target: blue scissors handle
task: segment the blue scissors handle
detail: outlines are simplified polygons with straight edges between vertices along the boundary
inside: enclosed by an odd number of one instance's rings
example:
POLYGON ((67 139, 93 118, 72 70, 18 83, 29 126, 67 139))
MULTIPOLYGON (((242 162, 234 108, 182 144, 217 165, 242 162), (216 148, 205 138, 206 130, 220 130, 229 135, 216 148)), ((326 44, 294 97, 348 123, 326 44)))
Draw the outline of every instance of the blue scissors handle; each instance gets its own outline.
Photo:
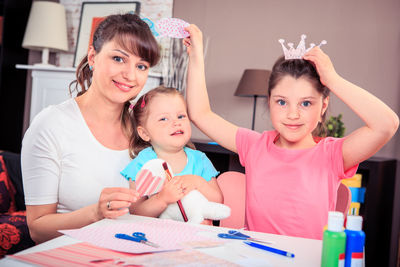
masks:
POLYGON ((248 238, 250 238, 250 236, 244 234, 236 230, 229 230, 228 233, 232 235, 243 237, 247 239, 248 238))
POLYGON ((144 233, 138 232, 136 232, 131 235, 124 234, 120 233, 115 234, 115 237, 121 239, 142 243, 150 246, 158 248, 159 246, 159 245, 154 243, 147 240, 144 233))
POLYGON ((134 236, 120 233, 118 233, 114 235, 116 236, 114 237, 121 239, 129 240, 130 241, 140 242, 143 240, 139 238, 134 236))
POLYGON ((250 240, 256 242, 264 243, 267 244, 271 244, 271 242, 265 241, 258 239, 253 238, 240 232, 236 230, 229 230, 228 233, 229 234, 223 233, 218 234, 218 237, 223 238, 231 239, 246 240, 250 240))
POLYGON ((131 235, 134 237, 138 238, 140 240, 147 241, 147 238, 146 238, 144 233, 140 232, 135 232, 131 235))
POLYGON ((219 232, 218 237, 222 238, 233 239, 243 240, 247 240, 247 238, 240 236, 229 234, 224 233, 220 233, 219 232))

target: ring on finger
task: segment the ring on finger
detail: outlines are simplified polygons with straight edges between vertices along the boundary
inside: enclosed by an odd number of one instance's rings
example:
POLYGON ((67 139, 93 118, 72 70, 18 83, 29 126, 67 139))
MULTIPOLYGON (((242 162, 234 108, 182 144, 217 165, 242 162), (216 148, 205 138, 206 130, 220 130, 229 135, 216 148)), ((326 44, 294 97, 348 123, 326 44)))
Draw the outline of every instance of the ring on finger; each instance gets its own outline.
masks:
POLYGON ((111 201, 108 201, 107 204, 107 209, 110 210, 111 210, 111 201))

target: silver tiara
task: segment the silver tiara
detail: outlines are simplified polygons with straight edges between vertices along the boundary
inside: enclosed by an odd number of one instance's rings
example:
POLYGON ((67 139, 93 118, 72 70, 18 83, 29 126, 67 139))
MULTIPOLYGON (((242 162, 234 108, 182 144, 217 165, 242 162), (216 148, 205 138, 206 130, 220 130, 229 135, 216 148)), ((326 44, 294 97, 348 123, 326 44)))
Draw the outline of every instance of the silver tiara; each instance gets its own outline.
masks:
MULTIPOLYGON (((317 46, 313 43, 311 43, 309 48, 306 49, 305 42, 305 40, 307 36, 305 34, 301 34, 301 39, 297 47, 298 48, 294 48, 294 44, 293 43, 289 43, 287 44, 289 48, 287 48, 284 44, 285 40, 283 39, 279 39, 280 44, 281 43, 284 54, 286 60, 289 59, 301 59, 305 53, 306 53, 314 47, 317 46)), ((323 40, 318 46, 319 47, 322 45, 327 44, 327 40, 323 40)))

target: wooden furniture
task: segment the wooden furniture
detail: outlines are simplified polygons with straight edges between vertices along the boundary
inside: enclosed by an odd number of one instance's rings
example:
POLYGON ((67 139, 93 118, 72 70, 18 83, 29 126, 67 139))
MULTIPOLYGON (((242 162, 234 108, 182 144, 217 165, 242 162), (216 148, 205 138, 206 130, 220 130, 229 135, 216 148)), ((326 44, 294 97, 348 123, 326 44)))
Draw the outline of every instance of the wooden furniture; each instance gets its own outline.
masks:
POLYGON ((400 219, 400 173, 397 171, 398 163, 396 159, 390 159, 373 157, 360 164, 358 172, 362 174, 362 186, 366 188, 365 198, 365 202, 361 205, 360 212, 364 219, 364 230, 366 234, 366 266, 396 266, 398 257, 399 243, 400 219))
MULTIPOLYGON (((366 255, 366 266, 396 266, 399 257, 400 209, 400 173, 397 169, 399 162, 395 159, 373 157, 360 164, 357 173, 362 173, 362 187, 366 187, 365 200, 360 209, 360 215, 364 218, 363 229, 366 234, 366 243, 365 247, 366 255)), ((218 171, 223 172, 231 170, 244 172, 244 168, 240 164, 236 154, 223 148, 217 144, 199 140, 193 140, 197 149, 206 153, 218 171)))

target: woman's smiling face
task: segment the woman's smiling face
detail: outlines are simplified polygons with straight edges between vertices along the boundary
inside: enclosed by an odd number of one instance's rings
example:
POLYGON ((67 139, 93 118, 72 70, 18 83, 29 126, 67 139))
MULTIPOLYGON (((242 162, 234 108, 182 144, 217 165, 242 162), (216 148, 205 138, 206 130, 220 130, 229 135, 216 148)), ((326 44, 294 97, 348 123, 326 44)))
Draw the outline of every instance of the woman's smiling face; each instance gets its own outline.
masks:
POLYGON ((88 55, 89 63, 93 68, 93 75, 91 88, 93 88, 100 94, 112 102, 119 103, 123 103, 137 96, 138 94, 143 88, 147 80, 150 64, 136 55, 129 52, 124 49, 113 40, 104 44, 100 52, 96 53, 94 49, 91 47, 88 55))

